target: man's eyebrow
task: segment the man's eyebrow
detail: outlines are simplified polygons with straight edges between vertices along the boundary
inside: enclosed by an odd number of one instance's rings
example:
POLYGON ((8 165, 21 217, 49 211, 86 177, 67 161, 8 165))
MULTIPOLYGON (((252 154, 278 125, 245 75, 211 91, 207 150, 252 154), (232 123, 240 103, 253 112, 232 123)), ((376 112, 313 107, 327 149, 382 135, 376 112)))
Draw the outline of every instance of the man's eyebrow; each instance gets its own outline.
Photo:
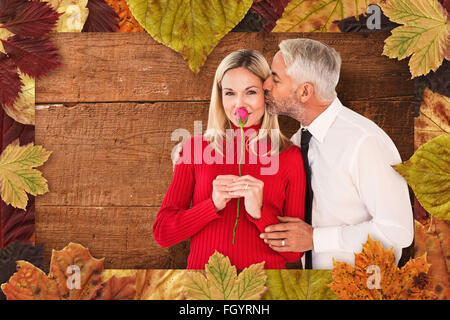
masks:
POLYGON ((273 71, 271 72, 272 76, 279 78, 280 78, 278 74, 275 72, 273 71))

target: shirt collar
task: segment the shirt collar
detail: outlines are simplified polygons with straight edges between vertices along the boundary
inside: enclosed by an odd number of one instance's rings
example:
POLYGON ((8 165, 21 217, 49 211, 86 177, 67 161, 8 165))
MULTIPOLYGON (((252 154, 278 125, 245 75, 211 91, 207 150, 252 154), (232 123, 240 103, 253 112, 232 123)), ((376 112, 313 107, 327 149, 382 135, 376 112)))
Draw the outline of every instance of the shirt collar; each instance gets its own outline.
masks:
POLYGON ((321 143, 322 143, 326 135, 328 130, 336 118, 343 105, 337 97, 336 97, 328 107, 315 119, 312 122, 309 126, 301 126, 300 129, 305 128, 311 133, 311 135, 321 143))

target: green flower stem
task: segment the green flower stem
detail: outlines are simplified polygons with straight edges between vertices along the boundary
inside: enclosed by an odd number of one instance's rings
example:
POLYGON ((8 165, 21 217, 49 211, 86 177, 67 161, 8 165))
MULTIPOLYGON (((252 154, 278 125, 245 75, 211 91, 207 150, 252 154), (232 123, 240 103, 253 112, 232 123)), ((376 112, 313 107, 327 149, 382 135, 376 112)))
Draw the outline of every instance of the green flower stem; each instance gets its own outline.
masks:
MULTIPOLYGON (((241 151, 239 163, 239 176, 243 176, 241 174, 241 165, 243 156, 244 148, 244 136, 243 125, 240 126, 241 132, 241 151)), ((235 237, 237 225, 239 220, 239 212, 240 202, 240 198, 238 198, 237 203, 237 215, 236 220, 233 231, 233 238, 232 243, 234 246, 235 241, 235 237)))

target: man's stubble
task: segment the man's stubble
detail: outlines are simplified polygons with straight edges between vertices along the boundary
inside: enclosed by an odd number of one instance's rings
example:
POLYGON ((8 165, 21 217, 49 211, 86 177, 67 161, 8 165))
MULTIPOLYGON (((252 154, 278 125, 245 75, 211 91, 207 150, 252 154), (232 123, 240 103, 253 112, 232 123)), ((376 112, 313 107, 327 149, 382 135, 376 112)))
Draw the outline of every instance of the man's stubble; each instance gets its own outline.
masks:
POLYGON ((268 101, 266 101, 267 110, 269 114, 276 115, 283 115, 288 116, 300 122, 301 123, 305 122, 305 106, 300 102, 296 99, 295 93, 291 93, 291 95, 285 99, 279 100, 275 100, 270 94, 266 92, 266 96, 268 101))

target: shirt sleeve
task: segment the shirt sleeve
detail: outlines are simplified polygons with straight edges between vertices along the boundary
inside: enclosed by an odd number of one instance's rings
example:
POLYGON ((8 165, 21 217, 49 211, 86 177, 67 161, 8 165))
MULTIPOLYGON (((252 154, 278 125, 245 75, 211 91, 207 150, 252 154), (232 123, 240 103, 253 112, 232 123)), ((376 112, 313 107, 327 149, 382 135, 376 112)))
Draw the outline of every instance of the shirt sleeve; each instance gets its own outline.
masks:
POLYGON ((163 247, 167 247, 178 243, 191 237, 203 228, 207 224, 211 221, 221 217, 216 211, 214 204, 211 197, 196 204, 189 208, 191 203, 195 184, 195 178, 194 157, 192 153, 194 142, 193 138, 184 143, 183 151, 175 167, 173 178, 157 215, 156 220, 153 226, 153 232, 156 242, 163 247))
POLYGON ((401 249, 408 246, 412 243, 414 233, 413 228, 413 217, 408 188, 406 182, 391 166, 401 162, 400 156, 392 141, 383 141, 381 137, 372 136, 365 136, 360 142, 350 167, 350 173, 353 183, 359 194, 361 200, 371 217, 370 220, 358 224, 333 227, 314 228, 313 239, 315 252, 332 252, 337 251, 360 252, 369 235, 375 240, 381 241, 386 250, 394 247, 397 262, 401 255, 401 249))
MULTIPOLYGON (((253 219, 248 213, 249 220, 253 222, 256 225, 260 232, 264 232, 265 228, 270 225, 281 223, 276 217, 281 215, 282 216, 297 217, 304 221, 304 206, 305 200, 306 180, 300 151, 291 150, 292 155, 286 163, 288 167, 285 171, 287 175, 287 183, 285 191, 285 201, 283 211, 282 213, 275 207, 268 204, 264 204, 264 200, 260 219, 253 219)), ((294 262, 298 260, 303 256, 303 252, 277 252, 281 255, 286 258, 287 261, 294 262)), ((297 149, 297 147, 292 147, 297 149)))

